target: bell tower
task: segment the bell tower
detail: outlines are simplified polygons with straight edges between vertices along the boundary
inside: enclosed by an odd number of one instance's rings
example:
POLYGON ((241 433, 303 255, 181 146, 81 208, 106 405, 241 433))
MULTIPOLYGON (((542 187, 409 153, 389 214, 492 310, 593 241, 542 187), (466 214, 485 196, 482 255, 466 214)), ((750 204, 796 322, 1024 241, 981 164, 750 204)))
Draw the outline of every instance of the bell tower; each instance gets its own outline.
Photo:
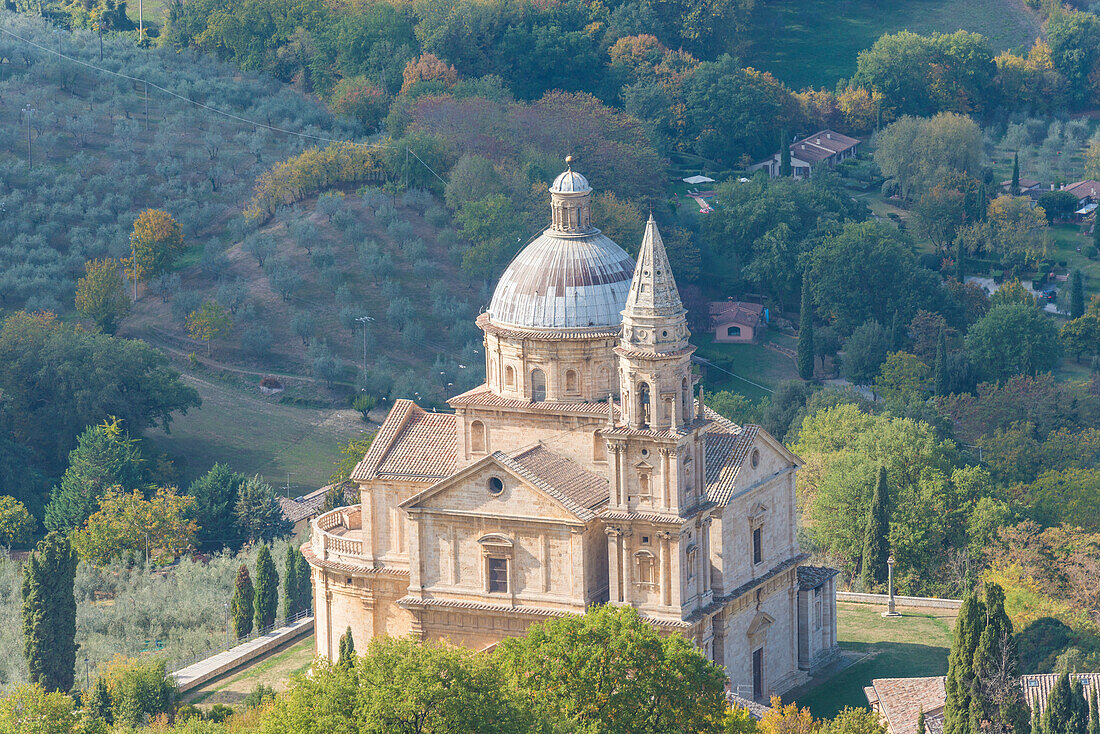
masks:
POLYGON ((651 213, 646 226, 623 316, 622 336, 616 351, 619 357, 621 401, 628 426, 635 429, 647 428, 675 431, 693 420, 691 358, 694 348, 688 341, 689 335, 686 320, 686 310, 682 305, 661 235, 651 213))

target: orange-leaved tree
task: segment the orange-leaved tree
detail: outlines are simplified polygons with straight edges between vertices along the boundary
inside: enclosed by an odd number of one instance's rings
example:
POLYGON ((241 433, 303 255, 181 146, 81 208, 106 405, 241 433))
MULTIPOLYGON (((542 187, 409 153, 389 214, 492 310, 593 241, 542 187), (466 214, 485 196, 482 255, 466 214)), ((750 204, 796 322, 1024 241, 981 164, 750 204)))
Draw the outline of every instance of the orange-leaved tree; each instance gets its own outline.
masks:
POLYGON ((135 300, 136 298, 136 283, 167 272, 183 249, 184 245, 182 231, 179 225, 170 214, 162 210, 148 209, 141 213, 135 221, 131 239, 131 257, 124 261, 127 268, 126 273, 135 283, 135 300))

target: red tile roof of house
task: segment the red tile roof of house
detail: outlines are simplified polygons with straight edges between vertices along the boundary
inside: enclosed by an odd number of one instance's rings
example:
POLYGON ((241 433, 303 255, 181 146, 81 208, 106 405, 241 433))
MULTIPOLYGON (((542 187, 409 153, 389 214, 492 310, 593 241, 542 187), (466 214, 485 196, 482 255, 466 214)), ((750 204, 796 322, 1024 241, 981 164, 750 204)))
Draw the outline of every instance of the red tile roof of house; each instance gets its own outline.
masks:
MULTIPOLYGON (((890 734, 915 734, 917 730, 917 720, 921 709, 925 712, 926 718, 943 707, 946 700, 945 680, 944 676, 874 679, 872 683, 873 692, 877 697, 880 710, 887 721, 890 734)), ((872 696, 868 693, 869 702, 872 696)))
POLYGON ((1096 198, 1100 197, 1100 182, 1093 180, 1083 180, 1064 186, 1062 190, 1072 193, 1080 200, 1088 197, 1096 198))
POLYGON ((457 443, 456 418, 454 414, 426 412, 410 400, 398 399, 379 430, 368 452, 352 473, 352 480, 391 479, 407 479, 429 481, 444 478, 455 471, 457 460, 457 443))
POLYGON ((763 304, 735 301, 727 301, 723 302, 713 302, 709 304, 709 311, 711 318, 712 326, 719 326, 732 323, 749 326, 755 326, 759 324, 764 308, 763 304))
POLYGON ((606 477, 586 470, 576 463, 539 444, 508 456, 501 453, 493 454, 499 461, 556 499, 584 520, 595 516, 592 511, 609 502, 609 483, 606 477))
POLYGON ((860 144, 860 140, 826 129, 795 142, 790 147, 792 157, 811 163, 816 163, 848 150, 860 144))

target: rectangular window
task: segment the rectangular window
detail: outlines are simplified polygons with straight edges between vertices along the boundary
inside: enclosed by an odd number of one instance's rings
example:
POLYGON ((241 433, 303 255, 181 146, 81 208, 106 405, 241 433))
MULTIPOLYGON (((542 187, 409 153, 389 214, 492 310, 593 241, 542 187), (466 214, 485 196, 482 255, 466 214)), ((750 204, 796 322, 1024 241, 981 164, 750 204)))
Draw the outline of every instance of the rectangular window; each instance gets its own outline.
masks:
POLYGON ((507 593, 508 589, 508 563, 507 559, 501 558, 488 558, 489 593, 507 593))
POLYGON ((762 647, 752 652, 752 669, 753 691, 753 699, 759 702, 764 700, 764 651, 762 647))
POLYGON ((752 532, 753 564, 759 564, 763 562, 762 539, 762 528, 755 528, 752 532))

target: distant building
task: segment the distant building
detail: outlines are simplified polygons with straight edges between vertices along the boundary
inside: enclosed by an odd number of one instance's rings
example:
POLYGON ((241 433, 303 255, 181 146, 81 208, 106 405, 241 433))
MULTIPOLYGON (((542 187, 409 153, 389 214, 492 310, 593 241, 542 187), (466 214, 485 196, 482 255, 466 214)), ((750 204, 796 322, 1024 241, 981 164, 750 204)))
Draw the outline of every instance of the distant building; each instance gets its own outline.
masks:
MULTIPOLYGON (((808 178, 815 166, 823 165, 832 167, 841 161, 855 156, 862 141, 830 130, 825 129, 790 145, 792 176, 797 179, 808 178)), ((771 178, 779 177, 781 168, 781 152, 776 152, 770 159, 754 165, 750 170, 767 170, 771 178)))
POLYGON ((737 301, 722 301, 709 303, 711 325, 715 333, 715 342, 724 343, 752 343, 757 341, 761 333, 767 328, 764 305, 737 301))
MULTIPOLYGON (((864 691, 871 709, 880 714, 890 734, 916 734, 917 728, 916 723, 920 710, 924 711, 927 734, 943 734, 944 707, 946 702, 945 676, 929 677, 875 679, 864 691)), ((1029 674, 1019 677, 1025 703, 1033 711, 1037 706, 1040 714, 1045 711, 1048 698, 1059 674, 1029 674)), ((1074 673, 1070 677, 1082 683, 1083 692, 1086 698, 1094 687, 1100 692, 1100 673, 1074 673)))
MULTIPOLYGON (((1020 195, 1024 195, 1031 191, 1037 191, 1041 185, 1040 181, 1033 179, 1021 178, 1019 182, 1020 195)), ((1012 187, 1012 180, 1009 180, 1001 182, 1002 189, 1006 192, 1010 192, 1012 187)))
MULTIPOLYGON (((311 520, 321 514, 326 496, 332 485, 327 485, 321 488, 303 496, 292 499, 281 497, 277 498, 285 520, 291 524, 295 535, 308 527, 311 520)), ((346 489, 345 494, 345 500, 348 505, 360 500, 357 488, 352 485, 353 489, 346 489)))
POLYGON ((1062 190, 1072 193, 1078 199, 1078 207, 1083 207, 1089 204, 1094 204, 1100 202, 1100 182, 1093 180, 1084 180, 1063 186, 1062 190))

